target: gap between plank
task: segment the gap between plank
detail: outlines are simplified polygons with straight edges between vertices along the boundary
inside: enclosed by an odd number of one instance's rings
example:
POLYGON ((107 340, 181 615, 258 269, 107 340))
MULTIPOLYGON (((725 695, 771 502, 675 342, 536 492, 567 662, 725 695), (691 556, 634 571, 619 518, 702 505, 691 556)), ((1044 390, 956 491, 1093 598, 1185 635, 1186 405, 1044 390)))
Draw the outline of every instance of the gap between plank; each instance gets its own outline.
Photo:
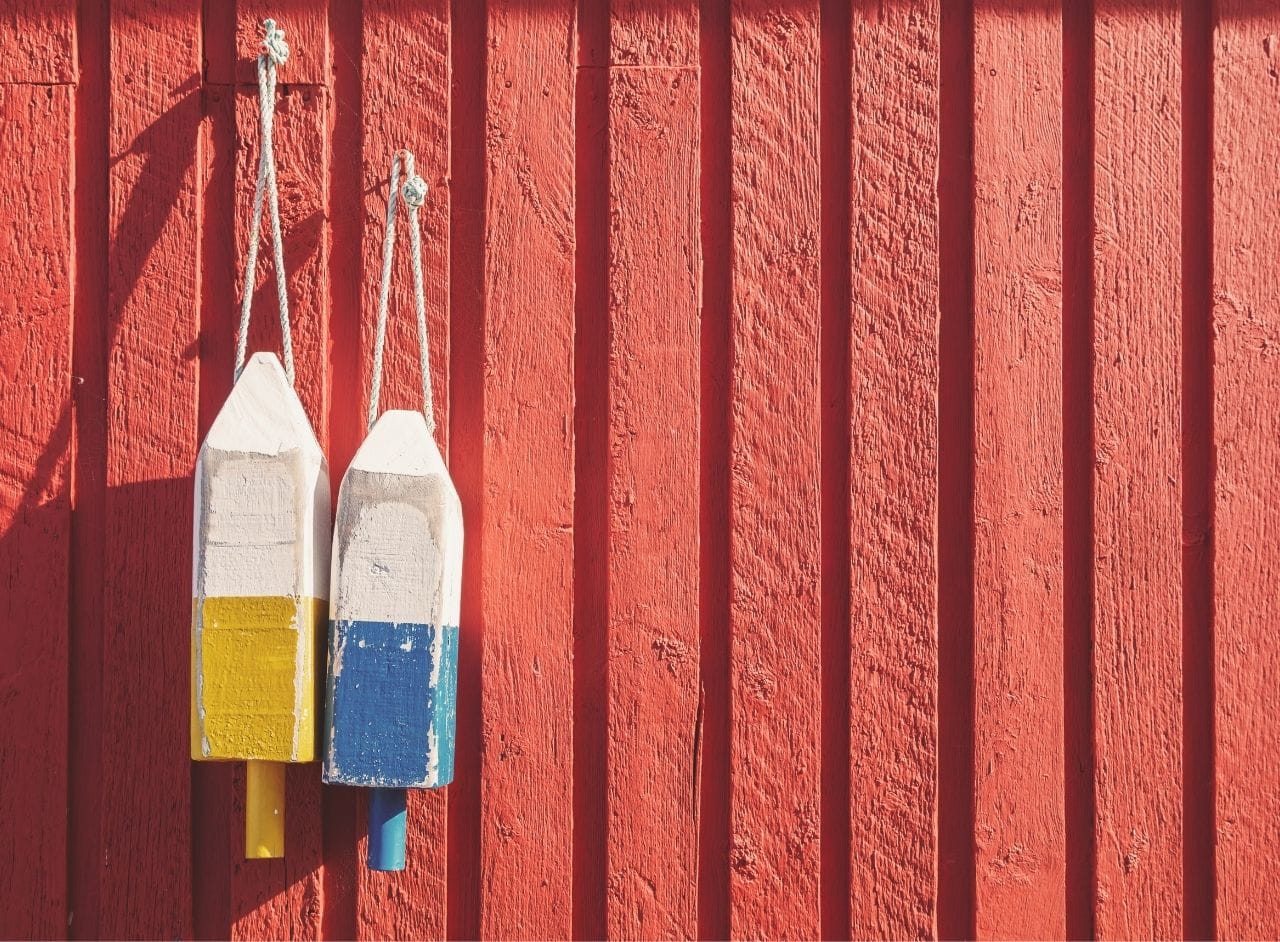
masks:
POLYGON ((474 939, 480 937, 482 909, 481 830, 482 719, 481 708, 484 615, 481 603, 482 560, 484 551, 483 500, 485 406, 484 391, 485 299, 486 158, 485 153, 487 80, 486 3, 471 0, 452 0, 450 12, 451 101, 450 158, 450 370, 449 415, 450 471, 465 509, 467 535, 464 547, 457 726, 457 774, 448 796, 448 847, 446 935, 450 939, 474 939))
POLYGON ((730 457, 731 392, 733 361, 731 319, 732 288, 731 141, 731 43, 727 1, 702 0, 699 21, 699 72, 701 107, 700 183, 703 302, 700 345, 699 598, 701 732, 700 737, 698 815, 698 936, 704 939, 728 939, 730 930, 730 893, 729 862, 732 821, 730 769, 731 716, 730 559, 730 457))
POLYGON ((607 796, 608 701, 609 445, 609 334, 608 309, 609 221, 608 110, 609 10, 605 4, 579 0, 575 114, 575 417, 573 747, 573 938, 596 939, 607 936, 608 819, 607 796))
POLYGON ((972 0, 942 3, 940 35, 939 250, 940 300, 939 363, 938 602, 939 634, 938 908, 937 926, 940 939, 972 939, 976 935, 974 621, 974 232, 973 85, 974 41, 972 0))
POLYGON ((1215 454, 1213 420, 1214 395, 1212 310, 1213 180, 1213 23, 1209 0, 1183 0, 1182 11, 1182 400, 1183 756, 1183 823, 1184 938, 1213 939, 1216 930, 1214 625, 1213 620, 1215 454))
POLYGON ((820 11, 820 240, 821 566, 822 683, 820 820, 821 836, 820 912, 822 936, 827 939, 850 938, 851 809, 850 804, 850 541, 851 219, 851 14, 846 0, 822 0, 820 11))
MULTIPOLYGON (((363 424, 361 408, 361 343, 360 322, 363 270, 362 258, 363 186, 361 159, 363 151, 362 106, 362 67, 363 27, 360 0, 330 0, 327 19, 332 47, 332 117, 328 144, 331 148, 328 201, 330 224, 330 258, 342 262, 329 267, 330 313, 328 363, 331 499, 336 506, 341 478, 358 445, 363 424)), ((325 938, 357 938, 357 874, 358 806, 356 789, 328 788, 323 791, 321 811, 323 872, 321 928, 325 938)))
POLYGON ((1094 899, 1096 886, 1093 681, 1094 549, 1094 174, 1094 13, 1092 0, 1081 0, 1063 7, 1063 179, 1062 202, 1063 248, 1062 350, 1063 386, 1063 654, 1064 780, 1066 875, 1066 930, 1069 938, 1094 938, 1094 899))
POLYGON ((73 245, 72 402, 74 425, 72 435, 68 666, 69 672, 68 732, 67 933, 73 940, 99 937, 99 883, 102 756, 102 611, 106 465, 108 313, 108 128, 110 101, 109 16, 103 4, 83 1, 77 5, 76 37, 80 80, 74 96, 73 209, 73 245))

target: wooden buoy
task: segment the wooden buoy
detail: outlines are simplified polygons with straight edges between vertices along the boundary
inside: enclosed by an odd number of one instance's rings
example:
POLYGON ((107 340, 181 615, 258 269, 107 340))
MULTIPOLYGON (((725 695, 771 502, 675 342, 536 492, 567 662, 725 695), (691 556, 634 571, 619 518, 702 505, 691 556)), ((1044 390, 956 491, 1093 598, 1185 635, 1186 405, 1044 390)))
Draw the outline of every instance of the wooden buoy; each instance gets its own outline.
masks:
POLYGON ((330 545, 330 486, 327 464, 301 403, 275 354, 259 353, 251 358, 214 422, 200 451, 195 472, 195 513, 193 575, 191 749, 195 760, 246 760, 249 764, 246 780, 246 857, 281 857, 284 843, 284 768, 279 763, 314 761, 317 757, 317 685, 318 628, 327 616, 330 545))
POLYGON ((377 870, 403 870, 405 855, 405 789, 446 786, 453 778, 463 527, 460 501, 422 412, 388 411, 377 420, 342 481, 334 534, 332 565, 333 600, 330 627, 323 777, 326 783, 372 787, 368 866, 377 870))

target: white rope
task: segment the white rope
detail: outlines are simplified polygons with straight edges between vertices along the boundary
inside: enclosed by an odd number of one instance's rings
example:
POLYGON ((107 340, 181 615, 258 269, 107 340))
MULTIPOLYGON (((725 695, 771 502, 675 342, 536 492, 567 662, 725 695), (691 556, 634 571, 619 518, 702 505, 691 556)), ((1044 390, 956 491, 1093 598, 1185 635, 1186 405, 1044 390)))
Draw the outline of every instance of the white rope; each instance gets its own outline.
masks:
POLYGON ((250 238, 241 303, 240 319, 236 353, 235 378, 239 378, 245 363, 263 212, 264 194, 269 197, 273 254, 285 373, 291 386, 295 381, 295 374, 279 208, 278 192, 272 135, 273 131, 277 68, 287 61, 290 52, 282 30, 276 28, 275 20, 267 19, 263 24, 265 31, 263 50, 257 61, 260 115, 260 157, 254 199, 250 238))
POLYGON ((398 197, 403 199, 409 210, 410 235, 412 252, 411 261, 418 334, 420 367, 423 390, 423 411, 429 433, 434 434, 436 424, 434 416, 429 367, 429 355, 420 230, 418 220, 418 211, 424 201, 428 188, 424 180, 415 173, 414 155, 406 149, 393 155, 390 177, 379 296, 368 420, 368 428, 372 428, 378 418, 391 278, 396 236, 396 210, 398 197), (399 186, 402 161, 404 170, 403 188, 399 186))

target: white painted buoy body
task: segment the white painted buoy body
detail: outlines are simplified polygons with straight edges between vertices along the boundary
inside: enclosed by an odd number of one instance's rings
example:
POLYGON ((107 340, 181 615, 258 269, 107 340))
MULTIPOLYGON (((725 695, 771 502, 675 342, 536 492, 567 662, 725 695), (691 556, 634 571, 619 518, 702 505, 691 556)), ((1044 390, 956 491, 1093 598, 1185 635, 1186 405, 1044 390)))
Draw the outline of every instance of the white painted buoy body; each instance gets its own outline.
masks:
POLYGON ((333 589, 330 629, 323 777, 325 782, 393 789, 438 787, 449 783, 453 775, 463 529, 460 502, 441 455, 420 412, 388 411, 374 425, 342 481, 334 533, 331 582, 333 589))
MULTIPOLYGON (((315 761, 318 749, 317 652, 327 611, 331 535, 329 469, 302 405, 274 354, 258 353, 249 361, 209 431, 196 463, 193 568, 191 749, 193 759, 286 763, 315 761)), ((250 856, 277 856, 283 852, 283 774, 278 770, 253 769, 251 782, 266 782, 272 794, 253 793, 248 800, 250 819, 262 814, 276 837, 267 837, 263 848, 249 847, 250 856)))

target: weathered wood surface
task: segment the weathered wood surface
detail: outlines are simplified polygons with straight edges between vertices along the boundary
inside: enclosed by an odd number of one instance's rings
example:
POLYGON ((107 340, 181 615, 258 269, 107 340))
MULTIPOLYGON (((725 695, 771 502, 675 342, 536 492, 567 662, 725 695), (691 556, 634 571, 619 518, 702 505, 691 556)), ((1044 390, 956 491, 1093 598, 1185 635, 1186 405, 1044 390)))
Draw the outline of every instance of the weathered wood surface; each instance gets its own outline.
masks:
POLYGON ((1266 938, 1280 933, 1280 897, 1266 871, 1280 837, 1280 725, 1273 720, 1280 691, 1280 649, 1277 645, 1276 599, 1280 596, 1280 508, 1273 488, 1280 459, 1280 365, 1274 356, 1280 335, 1280 294, 1271 261, 1280 251, 1280 206, 1269 196, 1280 160, 1280 140, 1269 131, 1280 118, 1280 103, 1273 94, 1280 29, 1280 9, 1256 0, 1221 3, 1213 50, 1214 115, 1213 138, 1213 441, 1216 464, 1213 516, 1213 615, 1216 758, 1216 845, 1217 936, 1223 938, 1266 938))
POLYGON ((1096 931, 1098 938, 1183 938, 1182 717, 1182 640, 1173 630, 1181 619, 1181 363, 1180 62, 1178 2, 1161 2, 1133 11, 1127 3, 1103 1, 1096 5, 1095 44, 1094 343, 1094 587, 1093 647, 1096 789, 1096 931))
POLYGON ((4 0, 0 5, 0 48, 5 52, 0 58, 0 84, 70 85, 78 79, 76 35, 77 5, 74 0, 4 0))
POLYGON ((1058 938, 1066 933, 1063 684, 1063 452, 1062 13, 1050 3, 1020 13, 992 0, 977 0, 974 25, 974 454, 974 590, 976 928, 979 938, 1058 938))
POLYGON ((480 911, 476 931, 486 938, 569 936, 572 913, 572 718, 574 454, 573 426, 574 214, 573 3, 562 0, 534 5, 518 0, 496 0, 488 6, 486 132, 486 242, 483 283, 483 324, 479 348, 465 369, 482 372, 483 386, 471 386, 481 398, 483 435, 478 580, 481 659, 479 685, 480 802, 471 825, 479 832, 479 866, 473 904, 480 911))
POLYGON ((938 629, 936 616, 939 338, 938 205, 934 181, 938 172, 939 5, 929 2, 910 12, 897 6, 888 14, 861 3, 852 12, 851 299, 849 501, 852 584, 850 594, 850 762, 851 856, 850 931, 853 937, 928 937, 936 932, 937 699, 938 629), (901 120, 879 121, 886 108, 901 120))
POLYGON ((12 875, 0 904, 0 927, 13 936, 45 936, 63 933, 68 899, 65 861, 68 722, 68 596, 71 552, 72 346, 72 95, 66 86, 0 85, 0 160, 17 175, 0 200, 0 279, 10 288, 0 307, 0 769, 0 813, 8 825, 0 827, 0 867, 12 875))
POLYGON ((609 27, 608 309, 598 314, 609 318, 607 675, 608 683, 606 930, 610 938, 696 937, 698 685, 698 412, 699 256, 697 9, 693 4, 615 3, 609 27))
POLYGON ((736 0, 731 5, 733 305, 732 342, 735 362, 731 404, 731 590, 732 804, 730 902, 732 935, 751 938, 820 935, 819 872, 821 737, 820 391, 819 12, 817 1, 792 4, 784 11, 768 0, 736 0))
MULTIPOLYGON (((1280 541, 1270 495, 1280 441, 1275 400, 1277 12, 1266 0, 924 3, 823 0, 334 0, 328 4, 0 0, 0 175, 0 649, 0 875, 0 936, 160 937, 1043 936, 1276 937, 1280 916, 1266 873, 1280 832, 1274 584, 1280 541), (290 768, 285 860, 241 861, 244 773, 187 754, 189 532, 195 451, 230 390, 235 315, 258 139, 253 61, 265 15, 287 31, 276 132, 301 401, 337 476, 363 439, 386 169, 393 147, 411 147, 431 188, 422 214, 440 444, 466 513, 456 780, 442 793, 413 796, 408 870, 374 875, 363 866, 364 803, 352 789, 322 788, 316 764, 290 768)), ((384 394, 388 408, 418 407, 414 330, 402 315, 393 321, 384 394)), ((269 253, 263 255, 250 350, 279 350, 269 253)), ((407 267, 399 268, 393 305, 408 313, 407 267)))

